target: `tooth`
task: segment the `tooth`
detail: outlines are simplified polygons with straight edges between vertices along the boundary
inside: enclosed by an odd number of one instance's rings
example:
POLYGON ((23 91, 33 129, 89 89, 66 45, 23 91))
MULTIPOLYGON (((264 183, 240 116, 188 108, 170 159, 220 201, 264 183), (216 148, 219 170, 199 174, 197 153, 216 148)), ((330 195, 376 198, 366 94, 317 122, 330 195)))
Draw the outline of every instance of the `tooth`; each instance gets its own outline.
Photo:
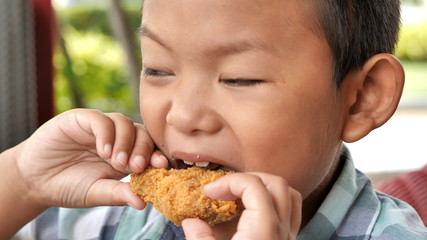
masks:
POLYGON ((191 162, 183 160, 184 163, 188 165, 193 165, 194 163, 195 162, 191 162))
POLYGON ((194 164, 198 167, 207 167, 209 164, 209 162, 197 162, 194 164))

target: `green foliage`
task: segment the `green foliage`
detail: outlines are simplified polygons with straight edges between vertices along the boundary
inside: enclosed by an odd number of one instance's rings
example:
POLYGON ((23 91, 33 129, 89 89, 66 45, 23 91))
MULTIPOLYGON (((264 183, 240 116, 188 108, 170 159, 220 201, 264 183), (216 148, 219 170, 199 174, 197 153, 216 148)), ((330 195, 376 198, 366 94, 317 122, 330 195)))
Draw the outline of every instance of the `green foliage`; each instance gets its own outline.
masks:
POLYGON ((396 55, 399 59, 403 60, 420 61, 427 61, 427 22, 423 22, 418 24, 406 25, 403 26, 399 36, 399 42, 396 49, 396 55))
MULTIPOLYGON (((90 8, 78 5, 72 8, 62 10, 58 12, 60 19, 68 25, 81 32, 87 32, 89 31, 100 32, 109 36, 113 37, 109 16, 108 9, 102 8, 90 8)), ((141 14, 140 9, 134 7, 134 8, 125 8, 126 16, 126 20, 130 27, 130 29, 134 29, 136 32, 140 24, 141 18, 141 14)))
POLYGON ((57 109, 59 113, 74 107, 74 103, 71 101, 70 80, 75 82, 82 94, 84 106, 86 107, 99 109, 106 112, 113 111, 119 111, 125 113, 129 113, 134 110, 133 97, 129 87, 127 78, 125 57, 117 42, 100 33, 93 32, 89 32, 82 34, 76 31, 69 30, 64 34, 64 38, 69 39, 67 46, 72 60, 72 74, 66 67, 67 63, 62 52, 57 52, 54 61, 57 70, 56 79, 56 93, 57 109))
POLYGON ((401 0, 402 3, 411 4, 417 5, 421 5, 423 2, 423 0, 401 0))
POLYGON ((427 95, 427 61, 403 61, 402 63, 404 67, 406 74, 406 79, 403 98, 408 97, 412 98, 421 97, 424 99, 427 95))
MULTIPOLYGON (((58 46, 54 56, 55 74, 55 98, 57 112, 60 113, 77 106, 73 99, 73 95, 71 85, 74 84, 82 98, 83 106, 89 108, 94 108, 106 112, 120 112, 132 117, 138 116, 137 104, 136 100, 138 96, 133 96, 133 92, 129 83, 128 68, 124 51, 120 45, 113 36, 107 10, 99 9, 91 9, 79 7, 59 11, 57 14, 62 24, 61 33, 66 42, 66 47, 71 60, 71 65, 67 62, 64 54, 58 46)), ((132 29, 137 31, 140 21, 140 9, 126 11, 127 17, 132 29)), ((136 34, 135 35, 135 41, 139 41, 136 34)))
POLYGON ((82 7, 74 7, 76 8, 71 8, 60 12, 59 15, 62 21, 63 22, 75 29, 78 29, 78 31, 85 32, 89 31, 100 32, 107 35, 112 36, 112 32, 110 27, 110 23, 105 9, 90 9, 82 7))

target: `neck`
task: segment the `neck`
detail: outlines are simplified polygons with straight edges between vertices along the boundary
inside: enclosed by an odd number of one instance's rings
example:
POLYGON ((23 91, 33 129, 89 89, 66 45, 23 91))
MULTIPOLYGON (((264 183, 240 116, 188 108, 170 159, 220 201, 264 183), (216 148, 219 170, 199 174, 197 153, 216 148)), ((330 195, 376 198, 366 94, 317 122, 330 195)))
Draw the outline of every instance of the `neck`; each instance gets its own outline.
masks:
MULTIPOLYGON (((331 168, 330 174, 327 175, 317 189, 310 194, 303 202, 302 213, 302 220, 300 230, 304 228, 314 216, 330 191, 340 174, 344 164, 344 161, 341 161, 340 154, 338 155, 331 168)), ((340 149, 339 153, 342 152, 340 149)))

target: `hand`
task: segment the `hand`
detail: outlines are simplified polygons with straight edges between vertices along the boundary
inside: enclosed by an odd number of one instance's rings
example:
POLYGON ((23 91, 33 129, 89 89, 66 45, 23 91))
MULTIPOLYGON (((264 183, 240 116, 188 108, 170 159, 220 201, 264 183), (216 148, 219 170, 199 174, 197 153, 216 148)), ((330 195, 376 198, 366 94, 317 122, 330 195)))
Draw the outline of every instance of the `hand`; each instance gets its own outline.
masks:
MULTIPOLYGON (((230 200, 241 198, 245 208, 238 222, 237 229, 231 239, 296 239, 300 227, 302 202, 301 195, 295 190, 288 186, 287 182, 283 178, 263 173, 235 173, 223 177, 215 182, 205 186, 205 194, 213 199, 230 200)), ((188 240, 212 240, 216 237, 220 239, 226 238, 230 240, 231 236, 224 236, 225 230, 222 226, 212 228, 204 221, 197 219, 187 219, 183 221, 184 232, 188 240)))
POLYGON ((22 152, 16 161, 16 168, 23 184, 27 188, 20 191, 27 194, 34 204, 43 205, 47 207, 53 206, 70 207, 91 207, 101 205, 130 205, 138 209, 145 208, 145 203, 131 191, 129 184, 119 181, 131 171, 138 172, 142 171, 151 157, 154 148, 154 144, 145 129, 143 125, 134 123, 126 117, 120 114, 104 114, 98 111, 78 109, 69 111, 54 118, 40 128, 20 146, 22 152))

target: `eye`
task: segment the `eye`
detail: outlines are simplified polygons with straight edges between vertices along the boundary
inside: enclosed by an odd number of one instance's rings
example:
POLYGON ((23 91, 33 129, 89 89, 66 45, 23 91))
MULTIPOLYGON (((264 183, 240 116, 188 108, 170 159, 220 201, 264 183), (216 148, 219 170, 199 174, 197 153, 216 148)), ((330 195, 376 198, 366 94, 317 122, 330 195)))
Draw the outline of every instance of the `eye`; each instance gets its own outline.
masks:
POLYGON ((229 86, 237 86, 235 87, 242 86, 253 86, 261 83, 265 81, 262 80, 256 79, 225 79, 221 80, 221 82, 229 86))
POLYGON ((152 77, 162 77, 172 75, 166 72, 154 69, 144 67, 143 71, 143 75, 147 77, 151 76, 152 77))

